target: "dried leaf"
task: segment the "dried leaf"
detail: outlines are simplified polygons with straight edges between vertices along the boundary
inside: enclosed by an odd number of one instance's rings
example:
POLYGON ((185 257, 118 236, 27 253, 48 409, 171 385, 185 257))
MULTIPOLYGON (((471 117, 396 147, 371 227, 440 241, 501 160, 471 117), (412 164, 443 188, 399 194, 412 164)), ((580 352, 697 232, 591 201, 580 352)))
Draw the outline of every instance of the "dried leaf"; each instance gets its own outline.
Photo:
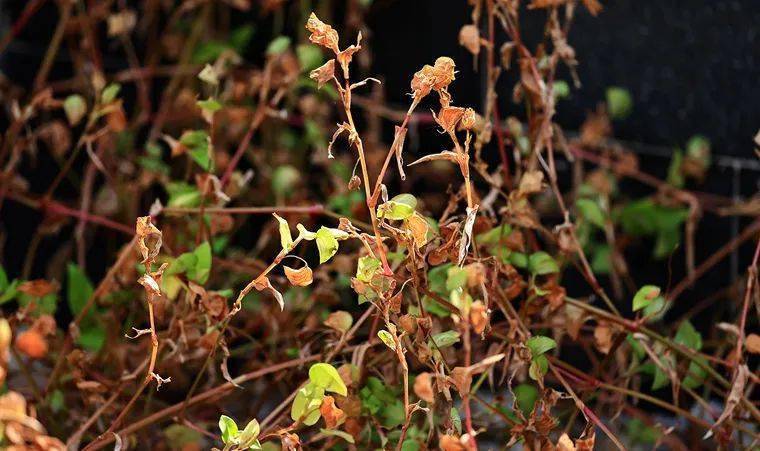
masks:
POLYGON ((345 421, 346 413, 335 405, 335 399, 331 396, 327 396, 325 396, 320 407, 320 412, 325 421, 327 428, 334 429, 345 421))
POLYGON ((612 340, 613 334, 610 325, 604 322, 600 322, 594 330, 594 334, 595 344, 598 350, 604 354, 608 354, 612 346, 612 340))
POLYGON ((342 333, 346 333, 351 327, 353 323, 353 318, 349 312, 343 311, 337 311, 330 314, 323 324, 342 333))
POLYGON ((520 194, 525 195, 536 193, 542 191, 542 184, 544 177, 543 172, 536 170, 532 171, 529 171, 523 174, 522 178, 521 178, 518 190, 520 194))
POLYGON ((413 242, 418 249, 424 246, 428 241, 427 237, 430 226, 426 219, 415 211, 413 214, 404 220, 404 225, 411 233, 413 242))
POLYGON ((46 356, 48 352, 48 343, 40 332, 34 329, 29 329, 17 335, 15 345, 18 350, 32 359, 40 359, 46 356))
POLYGON ((162 232, 153 225, 150 216, 145 216, 137 218, 136 225, 137 243, 143 258, 143 263, 156 257, 159 253, 162 242, 162 232))
POLYGON ((306 24, 306 29, 311 32, 309 39, 312 43, 325 47, 334 51, 336 55, 341 52, 340 51, 338 46, 339 38, 337 31, 327 24, 323 22, 312 12, 306 24))
POLYGON ((416 376, 413 389, 415 394, 421 399, 429 403, 433 403, 434 399, 434 393, 432 385, 432 378, 429 372, 422 372, 416 376))
POLYGON ((480 53, 480 34, 477 26, 472 24, 468 24, 463 26, 460 30, 459 35, 459 44, 463 46, 471 53, 476 56, 480 53))
POLYGON ((313 280, 313 274, 311 269, 308 265, 298 269, 295 269, 287 266, 283 266, 284 271, 286 276, 292 285, 297 286, 307 286, 311 284, 313 280))
POLYGON ((335 59, 331 59, 321 66, 311 71, 309 76, 313 80, 317 82, 319 90, 320 89, 332 80, 334 76, 335 63, 335 59))
POLYGON ((32 297, 36 297, 40 298, 57 291, 59 287, 57 283, 48 281, 43 279, 37 279, 24 282, 19 285, 17 289, 20 292, 28 295, 32 297))
POLYGON ((752 333, 747 336, 745 340, 745 349, 749 352, 753 354, 760 354, 760 335, 752 333))
POLYGON ((275 298, 280 306, 281 310, 284 310, 284 302, 282 294, 272 286, 271 282, 268 277, 265 276, 257 278, 254 282, 254 286, 257 291, 269 290, 275 298))
POLYGON ((438 115, 433 115, 434 119, 443 130, 448 133, 453 133, 464 114, 465 109, 461 107, 452 107, 442 107, 438 115))
POLYGON ((731 386, 731 390, 726 400, 726 404, 724 410, 710 429, 703 437, 705 439, 710 437, 718 426, 727 420, 733 417, 733 413, 735 409, 739 404, 743 395, 750 372, 746 364, 737 366, 736 375, 731 386))
POLYGON ((470 308, 469 318, 470 322, 473 327, 474 331, 479 334, 483 333, 488 323, 488 310, 483 302, 478 300, 473 303, 470 308))
POLYGON ((463 229, 459 247, 458 263, 459 267, 463 264, 469 249, 472 239, 472 231, 477 213, 478 205, 471 208, 467 207, 467 217, 463 229))

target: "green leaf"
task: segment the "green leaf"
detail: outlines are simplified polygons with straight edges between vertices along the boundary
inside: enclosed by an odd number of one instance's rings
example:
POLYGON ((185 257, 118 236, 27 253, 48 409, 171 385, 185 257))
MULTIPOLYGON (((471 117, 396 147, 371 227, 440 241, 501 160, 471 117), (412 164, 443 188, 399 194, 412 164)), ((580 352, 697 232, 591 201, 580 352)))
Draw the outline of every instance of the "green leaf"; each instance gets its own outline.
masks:
POLYGON ((329 436, 335 436, 341 438, 347 442, 351 444, 355 443, 353 436, 352 436, 346 432, 340 430, 320 428, 320 432, 323 434, 329 436))
POLYGON ((6 272, 2 266, 0 264, 0 293, 3 292, 8 288, 9 284, 9 280, 7 276, 6 272))
POLYGON ((632 307, 633 311, 637 311, 642 309, 648 306, 654 302, 660 295, 661 290, 660 287, 653 285, 645 285, 638 290, 633 299, 632 307))
POLYGON ((324 389, 316 386, 312 381, 298 391, 291 407, 291 418, 295 421, 301 420, 305 425, 309 426, 315 424, 321 416, 319 408, 324 397, 324 389))
POLYGON ((557 344, 552 338, 544 336, 533 336, 527 340, 525 344, 529 348, 534 359, 542 355, 552 349, 556 348, 557 344))
POLYGON ((288 222, 284 219, 275 213, 273 215, 279 223, 279 229, 280 239, 282 250, 289 253, 293 246, 293 241, 288 222))
POLYGON ((706 170, 710 166, 712 161, 711 156, 711 143, 707 137, 700 135, 695 135, 690 138, 686 146, 688 158, 698 161, 706 170))
POLYGON ((205 284, 209 277, 212 264, 212 256, 210 242, 205 241, 198 246, 193 252, 192 254, 195 258, 195 262, 193 268, 188 268, 187 274, 189 279, 201 284, 205 284))
POLYGON ((325 263, 337 253, 338 249, 338 241, 330 230, 323 226, 316 232, 316 241, 318 249, 320 261, 320 264, 325 263))
POLYGON ((77 338, 76 343, 80 346, 92 352, 97 352, 102 349, 103 345, 105 344, 107 331, 104 326, 94 319, 89 322, 83 322, 79 335, 77 338))
POLYGON ((360 258, 359 258, 357 266, 356 279, 366 283, 370 283, 373 277, 381 267, 381 263, 379 259, 369 256, 365 256, 360 258))
POLYGON ((675 342, 693 350, 698 351, 702 349, 702 339, 701 335, 687 319, 680 324, 675 336, 675 342))
POLYGON ((119 94, 121 87, 121 85, 117 83, 111 83, 102 91, 101 100, 101 104, 107 104, 113 102, 119 94))
POLYGON ((324 57, 322 51, 316 45, 306 44, 301 44, 296 47, 296 54, 302 71, 306 72, 319 67, 324 63, 324 57))
POLYGON ((549 363, 547 357, 544 355, 540 355, 533 359, 529 367, 529 375, 532 379, 537 381, 541 380, 548 370, 549 363))
POLYGON ((199 100, 196 102, 199 107, 204 110, 212 113, 217 111, 222 108, 222 104, 215 98, 212 97, 205 100, 199 100))
POLYGON ((396 196, 378 207, 378 217, 393 220, 402 220, 408 218, 414 213, 417 203, 417 199, 411 194, 404 193, 396 196))
POLYGON ((598 203, 592 200, 583 198, 584 199, 578 199, 575 204, 581 215, 584 219, 602 229, 605 227, 605 215, 598 203))
POLYGON ((501 240, 506 238, 512 231, 512 227, 507 223, 497 226, 486 232, 477 235, 476 238, 477 243, 488 246, 500 244, 501 240))
POLYGON ((309 379, 317 386, 322 388, 326 391, 338 393, 343 396, 347 396, 347 388, 337 371, 334 367, 326 363, 318 363, 311 366, 309 372, 309 379))
POLYGON ((300 222, 296 227, 299 232, 299 237, 302 237, 302 239, 309 241, 316 239, 316 233, 308 231, 300 222))
POLYGON ((605 245, 599 245, 594 248, 591 264, 591 267, 594 273, 603 274, 610 274, 612 269, 611 258, 611 249, 609 245, 603 244, 605 245))
POLYGON ((528 259, 528 268, 531 273, 535 275, 544 275, 559 272, 559 267, 553 258, 547 252, 540 251, 530 255, 528 259))
POLYGON ((219 427, 221 431, 221 437, 223 442, 227 445, 234 444, 237 437, 238 437, 239 433, 238 427, 235 421, 231 418, 225 415, 221 415, 219 419, 219 427))
POLYGON ((462 434, 462 424, 460 415, 458 411, 455 407, 451 407, 449 415, 451 420, 454 427, 458 434, 462 434))
POLYGON ((446 290, 449 292, 453 291, 459 288, 465 288, 467 281, 467 270, 464 269, 457 266, 453 266, 448 269, 447 273, 446 286, 446 290))
POLYGON ((86 113, 87 109, 85 98, 78 94, 74 94, 67 97, 64 101, 63 106, 65 114, 70 125, 74 126, 79 123, 86 113))
POLYGON ((607 108, 611 118, 614 119, 624 119, 629 115, 633 108, 633 102, 631 94, 625 88, 613 86, 607 89, 606 94, 607 108))
POLYGON ((508 259, 511 264, 519 268, 528 268, 529 262, 527 254, 516 252, 511 252, 508 259))
POLYGON ((208 172, 213 171, 213 159, 210 150, 210 141, 209 136, 205 130, 194 130, 192 131, 186 131, 180 138, 180 143, 188 149, 188 153, 195 162, 203 169, 208 172))
POLYGON ((569 97, 570 93, 570 88, 567 82, 563 80, 556 80, 553 84, 553 92, 556 99, 560 99, 569 97))
POLYGON ((396 344, 391 333, 383 329, 384 330, 379 330, 377 334, 378 336, 385 345, 392 350, 396 351, 396 344))
POLYGON ((539 397, 538 389, 533 384, 527 383, 523 383, 516 386, 513 390, 516 403, 518 407, 527 418, 533 410, 536 403, 539 397))
POLYGON ((281 54, 286 51, 289 47, 291 42, 290 38, 286 36, 279 36, 272 40, 269 44, 266 50, 266 55, 277 55, 281 54))
POLYGON ((70 263, 67 266, 67 300, 72 313, 75 316, 79 314, 87 303, 94 291, 92 285, 87 277, 77 265, 70 263))
POLYGON ((65 406, 65 402, 64 395, 62 391, 57 389, 50 393, 49 398, 49 405, 52 411, 56 413, 60 412, 65 406))
MULTIPOLYGON (((656 366, 655 371, 654 378, 652 386, 652 390, 657 390, 666 386, 670 383, 669 375, 658 366, 656 366)), ((667 368, 671 369, 675 369, 675 358, 671 355, 669 355, 660 353, 658 356, 661 364, 667 368)))
POLYGON ((239 445, 241 449, 249 449, 254 446, 258 441, 258 437, 260 433, 260 427, 258 422, 256 419, 252 419, 246 426, 244 430, 240 433, 239 438, 239 445))
POLYGON ((683 154, 680 149, 676 149, 673 153, 670 164, 668 169, 667 182, 673 186, 677 188, 682 188, 684 185, 684 178, 681 170, 683 162, 683 154))
POLYGON ((290 165, 281 165, 274 170, 271 183, 272 185, 272 189, 276 196, 281 197, 286 197, 291 195, 296 185, 300 181, 301 176, 298 170, 294 167, 290 165))
POLYGON ((455 331, 451 330, 432 335, 432 339, 437 347, 442 349, 447 347, 452 346, 460 341, 460 333, 455 331))
POLYGON ((694 389, 702 385, 707 377, 707 371, 703 368, 709 366, 707 359, 701 356, 698 356, 690 362, 684 379, 683 380, 682 385, 687 388, 694 389))
POLYGON ((173 207, 186 207, 191 208, 200 206, 201 194, 195 186, 182 182, 171 182, 166 185, 166 189, 169 195, 168 206, 173 207))

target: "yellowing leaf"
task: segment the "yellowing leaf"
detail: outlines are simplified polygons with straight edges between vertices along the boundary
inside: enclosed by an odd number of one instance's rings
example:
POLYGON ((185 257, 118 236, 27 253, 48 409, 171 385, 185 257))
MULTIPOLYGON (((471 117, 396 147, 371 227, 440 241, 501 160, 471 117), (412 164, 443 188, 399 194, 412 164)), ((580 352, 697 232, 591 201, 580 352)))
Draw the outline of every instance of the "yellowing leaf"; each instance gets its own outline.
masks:
POLYGON ((316 363, 309 368, 309 378, 317 387, 321 387, 326 391, 338 393, 343 396, 347 396, 347 388, 345 384, 336 369, 332 365, 325 363, 316 363))
POLYGON ((338 242, 331 230, 323 226, 315 234, 320 260, 320 264, 325 263, 337 253, 338 247, 338 242))
POLYGON ((285 252, 289 252, 292 249, 293 241, 289 227, 287 221, 275 213, 273 215, 279 223, 279 227, 280 239, 282 248, 285 252))
POLYGON ((323 324, 342 333, 346 333, 351 327, 353 323, 353 319, 350 313, 343 311, 337 311, 330 314, 323 324))
POLYGON ((378 336, 384 344, 390 348, 390 349, 395 351, 396 347, 396 344, 391 333, 385 330, 380 330, 377 334, 378 336))

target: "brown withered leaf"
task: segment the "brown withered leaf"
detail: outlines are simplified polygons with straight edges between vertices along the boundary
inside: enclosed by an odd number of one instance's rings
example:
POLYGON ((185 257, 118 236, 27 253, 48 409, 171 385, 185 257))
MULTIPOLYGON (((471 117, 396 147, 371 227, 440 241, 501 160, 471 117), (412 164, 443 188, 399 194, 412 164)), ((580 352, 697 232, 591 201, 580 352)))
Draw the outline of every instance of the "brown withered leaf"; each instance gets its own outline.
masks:
POLYGON ((334 429, 345 421, 346 415, 343 410, 336 406, 334 397, 327 395, 329 396, 325 396, 320 407, 320 412, 328 429, 334 429))
POLYGON ((518 190, 520 194, 525 195, 541 192, 543 188, 543 183, 544 175, 542 171, 535 170, 533 171, 529 171, 524 173, 520 181, 518 190))
POLYGON ((746 337, 745 342, 745 349, 749 352, 753 354, 760 354, 760 335, 752 333, 746 337))
POLYGON ((421 372, 423 373, 418 374, 415 380, 413 389, 415 394, 421 399, 429 403, 433 403, 434 399, 434 393, 432 385, 432 378, 430 373, 426 372, 421 372))
POLYGON ((271 282, 268 277, 264 276, 256 279, 253 281, 254 286, 257 291, 269 290, 275 298, 279 305, 282 311, 284 308, 284 302, 282 294, 272 286, 271 282))
POLYGON ((54 281, 53 283, 43 279, 35 279, 37 280, 32 280, 21 283, 18 287, 18 291, 19 291, 32 297, 42 297, 55 292, 59 289, 58 283, 54 281))
POLYGON ((348 312, 344 311, 336 311, 329 314, 327 319, 324 322, 325 325, 342 333, 346 333, 351 327, 353 323, 353 318, 348 312))
POLYGON ((323 22, 312 12, 306 24, 306 29, 311 32, 309 39, 312 43, 325 47, 334 51, 336 55, 340 52, 338 45, 339 41, 339 37, 337 31, 327 24, 323 22))
POLYGON ((557 443, 556 447, 557 451, 576 451, 575 445, 568 435, 567 433, 563 433, 560 437, 557 443))
POLYGON ((468 24, 463 26, 460 30, 459 35, 459 44, 463 46, 471 53, 476 56, 480 53, 480 33, 477 26, 472 24, 468 24))
POLYGON ((427 237, 430 226, 425 218, 416 212, 404 220, 404 225, 412 235, 412 239, 415 245, 418 249, 424 246, 428 242, 427 237))
POLYGON ((600 322, 594 330, 594 334, 595 344, 598 350, 604 354, 608 354, 612 346, 613 331, 609 324, 605 322, 600 322))
POLYGON ((340 64, 343 70, 344 77, 348 80, 349 74, 349 65, 352 60, 354 53, 358 52, 361 48, 360 41, 361 43, 362 35, 360 31, 357 36, 356 44, 350 46, 337 54, 337 60, 340 64))
POLYGON ((582 1, 584 5, 593 16, 596 16, 602 9, 603 8, 601 3, 597 0, 582 0, 582 1))
POLYGON ((326 63, 310 72, 309 77, 317 83, 319 89, 332 80, 334 76, 335 64, 335 59, 329 59, 326 63))
POLYGON ((485 305, 482 301, 479 300, 472 303, 470 310, 469 317, 470 322, 473 327, 474 331, 479 334, 483 333, 488 323, 488 310, 485 305))
POLYGON ((454 133, 459 122, 464 115, 465 109, 461 107, 453 107, 449 106, 447 107, 442 107, 437 115, 433 114, 434 119, 443 130, 448 133, 454 133))
POLYGON ((311 284, 313 280, 313 274, 311 269, 308 265, 301 268, 297 269, 282 265, 286 276, 292 285, 297 286, 307 286, 311 284))
POLYGON ((34 329, 29 329, 17 335, 15 343, 16 348, 25 355, 33 359, 40 359, 46 356, 48 352, 48 345, 47 341, 40 332, 34 329))
POLYGON ((468 447, 458 438, 454 436, 448 435, 442 435, 439 440, 439 448, 443 451, 468 451, 468 447))
POLYGON ((152 224, 151 216, 137 217, 136 224, 137 243, 143 259, 143 263, 156 257, 159 253, 162 242, 162 232, 152 224))

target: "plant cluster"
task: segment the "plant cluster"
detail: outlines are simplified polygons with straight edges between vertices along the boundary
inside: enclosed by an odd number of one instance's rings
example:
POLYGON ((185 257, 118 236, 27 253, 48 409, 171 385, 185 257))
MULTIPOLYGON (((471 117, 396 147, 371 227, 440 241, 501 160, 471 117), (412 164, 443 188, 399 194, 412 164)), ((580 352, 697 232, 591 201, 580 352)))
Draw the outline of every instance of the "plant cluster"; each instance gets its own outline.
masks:
POLYGON ((3 87, 9 121, 0 150, 0 209, 13 202, 42 214, 21 267, 0 267, 0 383, 0 444, 10 449, 196 449, 253 450, 326 448, 460 451, 517 447, 535 450, 625 449, 637 446, 752 448, 760 443, 760 412, 756 402, 759 296, 756 245, 747 274, 726 292, 687 311, 675 307, 683 294, 732 250, 760 234, 758 219, 719 251, 698 263, 695 238, 703 214, 757 216, 757 203, 707 196, 689 189, 710 176, 710 141, 698 135, 673 155, 665 181, 640 170, 637 156, 612 139, 612 124, 635 107, 628 91, 614 86, 575 136, 566 135, 555 121, 557 104, 579 85, 576 55, 567 38, 575 14, 598 14, 603 6, 597 0, 470 0, 471 22, 462 26, 457 40, 486 70, 486 103, 482 110, 454 103, 454 83, 464 83, 453 58, 441 56, 409 76, 409 105, 399 109, 380 104, 381 80, 355 76, 368 70, 364 15, 371 1, 347 1, 346 26, 352 45, 303 2, 264 1, 255 7, 275 21, 293 9, 306 29, 301 43, 283 34, 270 39, 259 66, 242 58, 259 30, 244 26, 210 36, 229 14, 253 7, 245 0, 222 2, 145 2, 140 13, 116 1, 97 6, 61 0, 59 24, 30 93, 3 87), (683 253, 687 276, 671 289, 638 279, 626 256, 639 249, 663 269, 674 255, 683 253), (93 23, 107 25, 108 41, 124 49, 130 68, 114 74, 103 71, 93 23), (441 150, 404 162, 411 126, 420 122, 436 132, 441 150), (48 83, 50 65, 66 40, 74 61, 84 61, 71 80, 48 83), (40 195, 25 165, 45 151, 59 170, 40 195), (530 13, 547 17, 541 43, 527 43, 521 33, 521 16, 530 13), (692 318, 719 299, 735 304, 705 329, 692 318), (44 277, 33 277, 41 242, 57 242, 44 277), (141 60, 132 39, 145 35, 161 39, 141 60), (501 119, 498 96, 510 98, 523 112, 501 119), (649 188, 649 195, 634 198, 623 189, 630 180, 649 188), (91 282, 96 258, 109 260, 96 285, 91 282), (504 90, 503 71, 518 74, 511 92, 504 90), (383 143, 382 123, 394 122, 389 145, 383 143), (160 101, 154 105, 155 78, 164 78, 160 101), (573 173, 560 178, 559 160, 573 173), (168 14, 166 24, 148 14, 168 14))

